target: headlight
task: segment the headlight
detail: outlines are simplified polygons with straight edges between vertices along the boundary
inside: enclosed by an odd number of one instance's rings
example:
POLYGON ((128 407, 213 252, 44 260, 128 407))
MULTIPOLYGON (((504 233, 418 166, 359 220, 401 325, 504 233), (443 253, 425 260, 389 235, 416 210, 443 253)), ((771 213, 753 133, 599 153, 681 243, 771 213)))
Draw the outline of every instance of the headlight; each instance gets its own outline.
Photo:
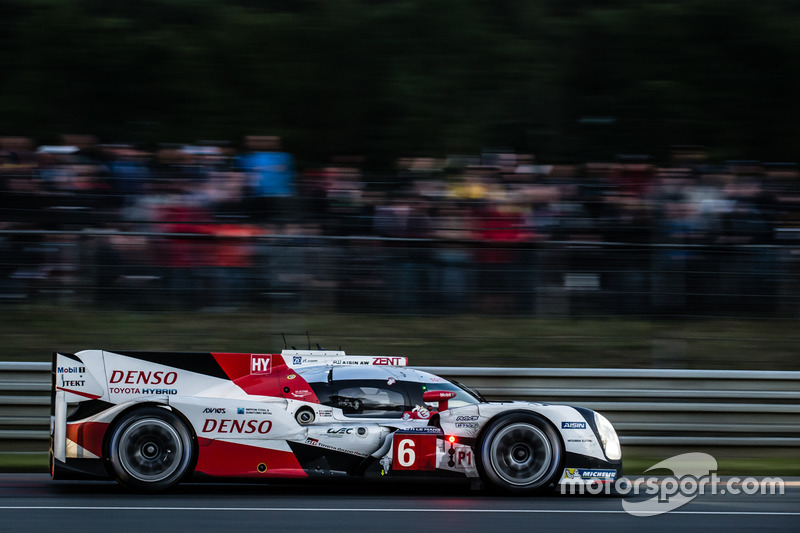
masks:
POLYGON ((617 460, 621 459, 621 448, 619 439, 611 423, 602 415, 595 412, 594 415, 595 424, 597 428, 600 437, 601 443, 606 455, 609 460, 617 460))

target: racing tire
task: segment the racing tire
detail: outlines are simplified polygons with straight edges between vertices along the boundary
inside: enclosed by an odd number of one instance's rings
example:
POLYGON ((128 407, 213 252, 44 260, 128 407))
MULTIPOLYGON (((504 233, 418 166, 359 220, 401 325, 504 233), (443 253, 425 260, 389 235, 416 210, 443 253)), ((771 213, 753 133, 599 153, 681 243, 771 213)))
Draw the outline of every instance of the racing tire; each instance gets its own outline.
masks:
POLYGON ((561 471, 564 458, 564 450, 560 437, 551 424, 541 417, 532 413, 517 412, 502 415, 490 421, 477 442, 476 455, 478 469, 487 486, 498 491, 507 493, 530 494, 544 491, 556 481, 561 471))
POLYGON ((156 407, 147 407, 128 413, 115 426, 108 442, 108 458, 114 476, 118 482, 129 488, 141 491, 154 492, 166 490, 178 484, 193 468, 193 437, 182 420, 175 414, 167 409, 156 407))

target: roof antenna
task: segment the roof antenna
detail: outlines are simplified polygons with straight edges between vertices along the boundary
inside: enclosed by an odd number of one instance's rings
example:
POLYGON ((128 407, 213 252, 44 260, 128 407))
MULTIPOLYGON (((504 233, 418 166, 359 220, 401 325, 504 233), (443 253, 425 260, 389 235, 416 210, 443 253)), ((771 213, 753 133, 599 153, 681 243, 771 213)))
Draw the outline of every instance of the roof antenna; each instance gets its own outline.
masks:
POLYGON ((283 332, 281 332, 281 335, 283 339, 284 345, 284 349, 287 349, 287 344, 285 336, 283 332))
POLYGON ((308 349, 310 352, 311 348, 311 345, 310 336, 307 329, 306 333, 308 342, 308 349))

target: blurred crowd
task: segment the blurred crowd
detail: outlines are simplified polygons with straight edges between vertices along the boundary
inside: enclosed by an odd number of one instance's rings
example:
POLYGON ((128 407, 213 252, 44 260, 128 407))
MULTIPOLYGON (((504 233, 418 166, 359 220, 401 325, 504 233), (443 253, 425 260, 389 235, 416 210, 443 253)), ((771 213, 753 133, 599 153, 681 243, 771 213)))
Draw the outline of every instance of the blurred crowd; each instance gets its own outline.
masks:
POLYGON ((292 300, 301 286, 340 309, 398 309, 410 312, 499 312, 522 313, 559 311, 560 293, 586 293, 594 305, 614 312, 653 313, 710 312, 733 301, 750 309, 775 310, 774 297, 786 289, 778 282, 786 271, 781 248, 795 244, 800 221, 800 184, 796 164, 735 161, 712 165, 702 147, 674 147, 669 162, 657 163, 645 155, 618 155, 610 161, 550 165, 531 156, 497 149, 474 155, 399 158, 392 172, 367 171, 363 156, 340 156, 320 165, 299 164, 277 136, 247 136, 240 147, 218 141, 162 146, 152 151, 130 144, 102 144, 89 135, 71 135, 52 145, 37 145, 30 138, 0 137, 0 245, 4 259, 0 273, 0 297, 26 300, 36 291, 92 293, 91 300, 157 305, 162 303, 233 308, 260 298, 292 300))

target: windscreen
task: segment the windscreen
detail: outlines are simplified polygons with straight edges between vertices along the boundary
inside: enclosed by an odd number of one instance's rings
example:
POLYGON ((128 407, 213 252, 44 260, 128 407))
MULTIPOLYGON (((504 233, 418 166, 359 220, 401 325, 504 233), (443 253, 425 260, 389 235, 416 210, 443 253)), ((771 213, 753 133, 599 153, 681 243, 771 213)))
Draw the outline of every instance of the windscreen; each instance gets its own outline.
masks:
MULTIPOLYGON (((412 399, 412 403, 422 403, 422 395, 427 391, 443 391, 456 392, 456 396, 448 401, 448 408, 453 408, 480 403, 485 400, 479 395, 454 381, 444 380, 436 382, 409 383, 409 394, 412 399)), ((427 402, 427 405, 438 409, 438 402, 427 402)))

